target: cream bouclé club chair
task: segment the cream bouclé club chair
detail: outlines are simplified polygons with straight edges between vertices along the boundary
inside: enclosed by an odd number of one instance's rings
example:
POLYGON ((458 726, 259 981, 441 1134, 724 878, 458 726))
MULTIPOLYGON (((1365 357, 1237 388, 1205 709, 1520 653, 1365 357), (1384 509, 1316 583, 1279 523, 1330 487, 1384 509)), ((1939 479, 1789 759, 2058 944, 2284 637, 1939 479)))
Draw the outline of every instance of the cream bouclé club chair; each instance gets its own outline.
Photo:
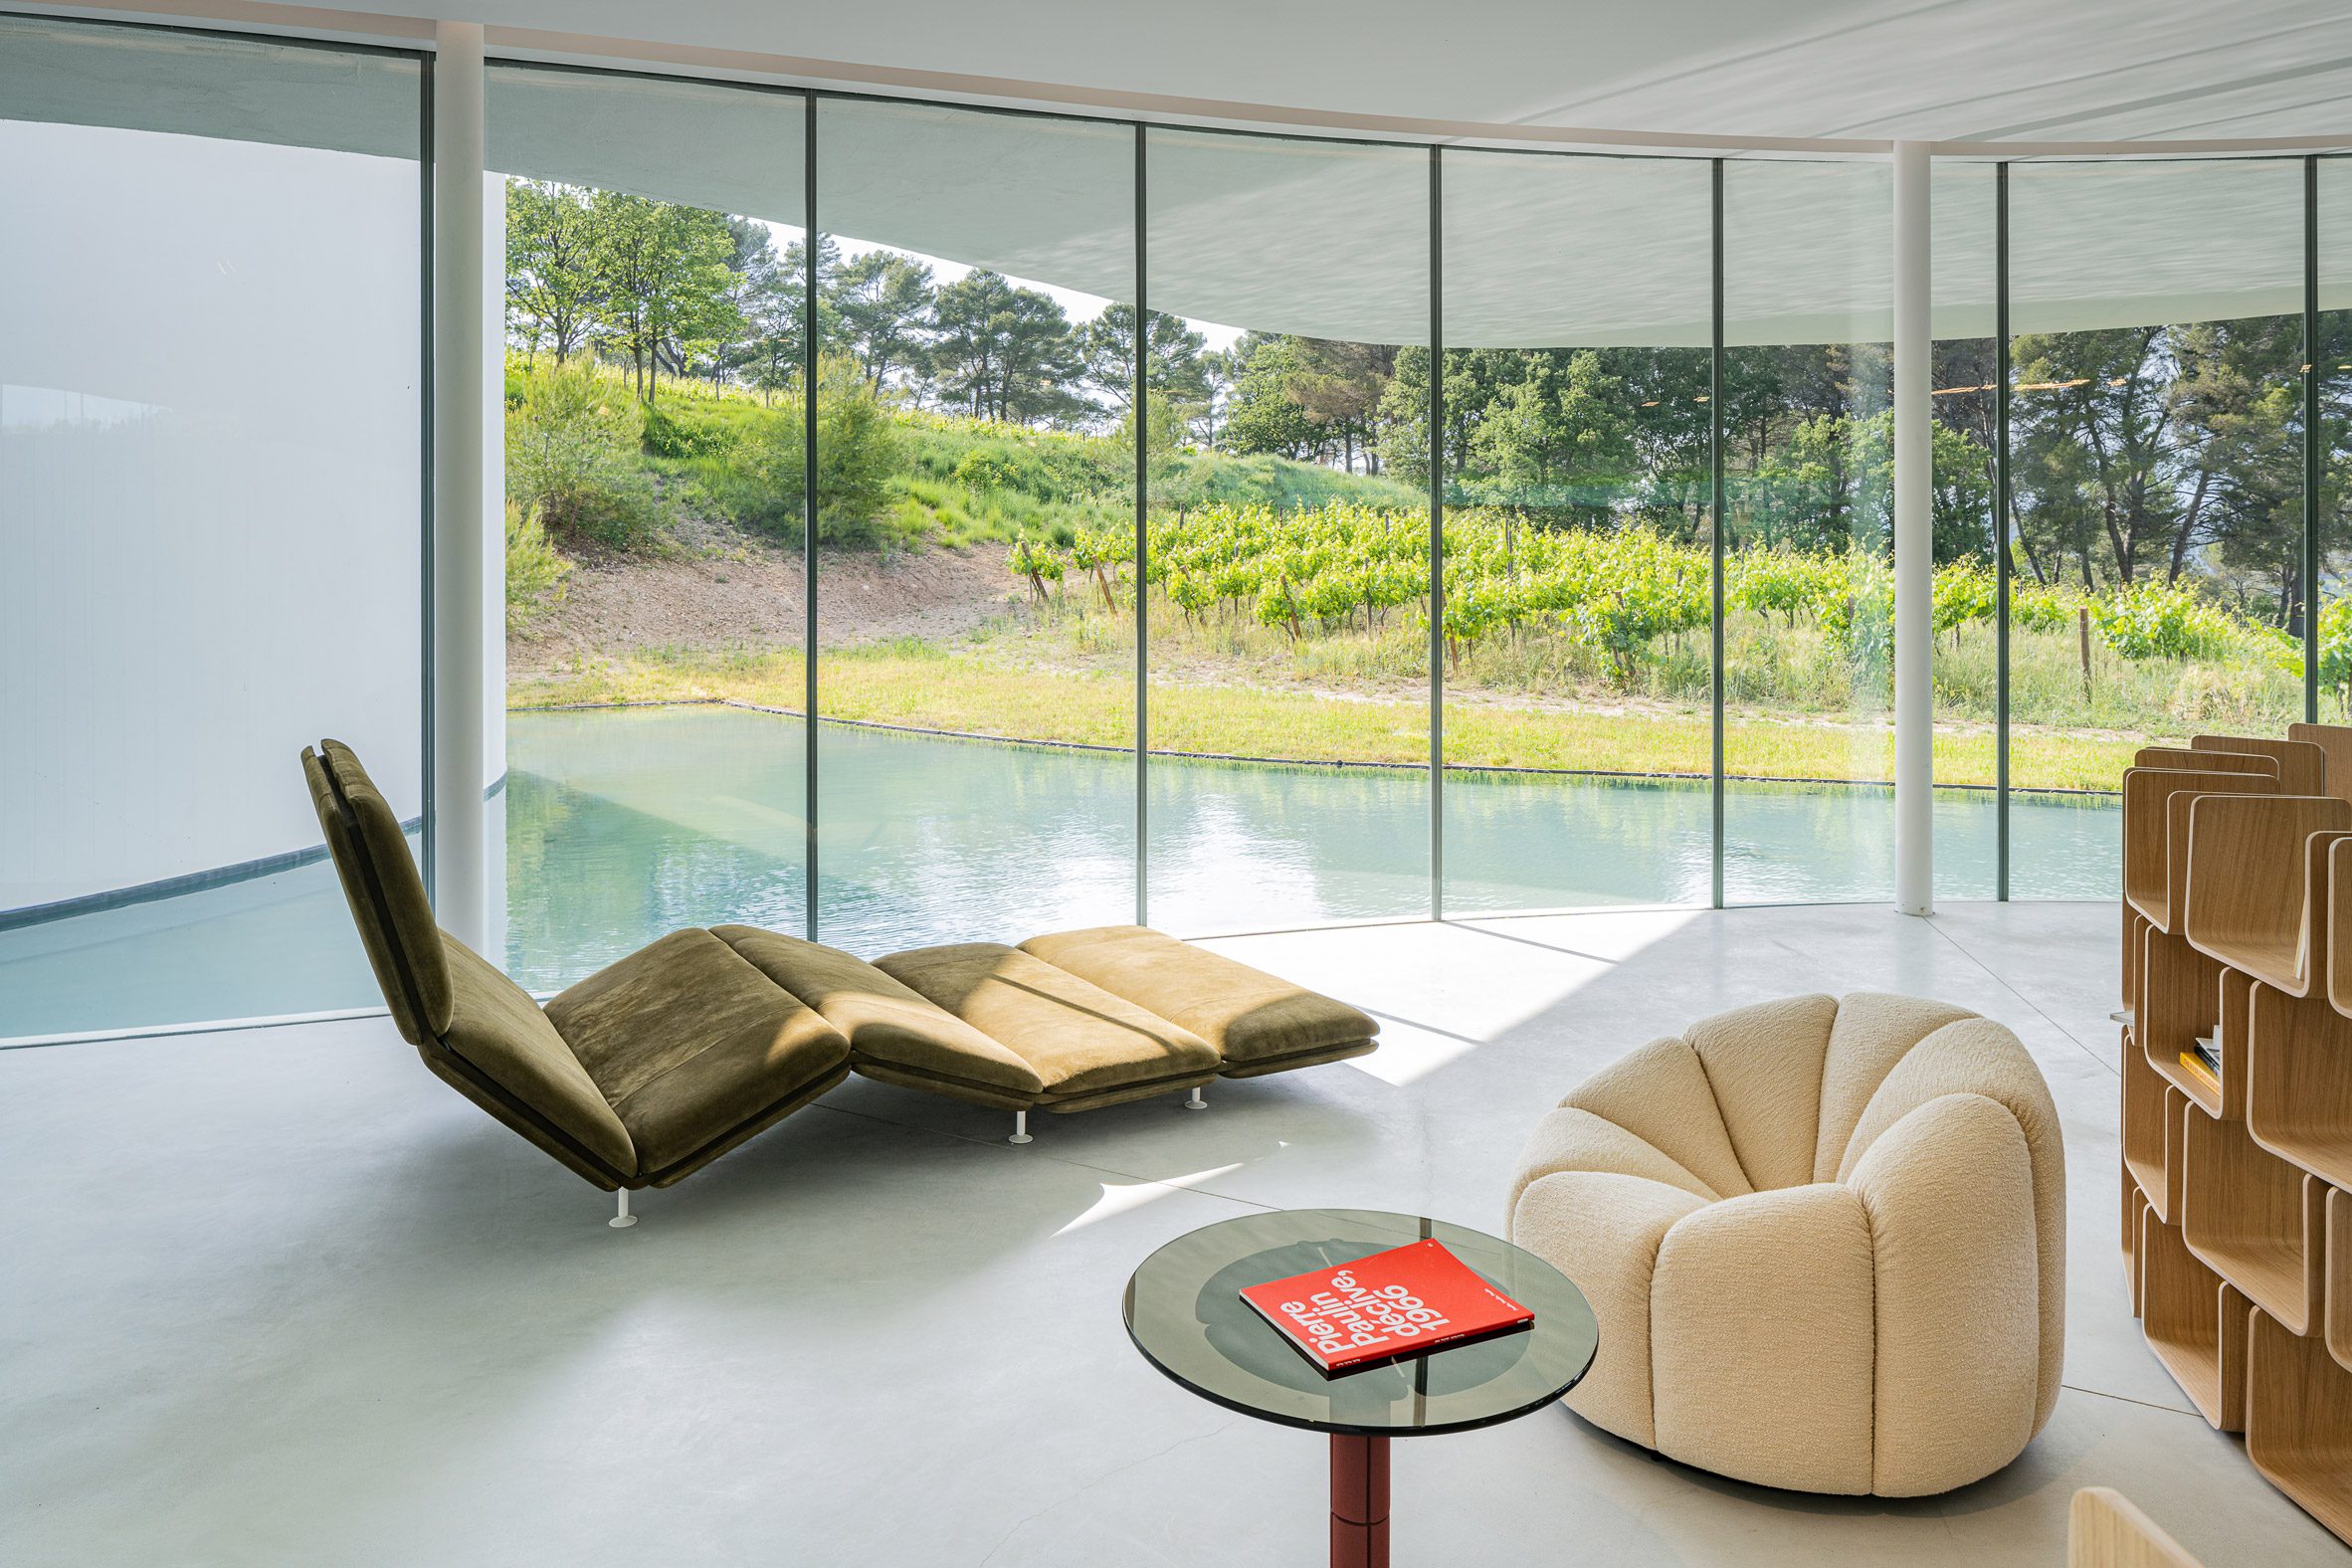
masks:
POLYGON ((1670 1458, 1749 1482, 1817 1492, 1900 1496, 1938 1493, 1987 1475, 2015 1459, 2049 1419, 2058 1392, 2063 1342, 2064 1187, 2059 1127, 2048 1086, 2017 1038, 2001 1025, 1945 1004, 1879 993, 1793 998, 1735 1010, 1644 1047, 1594 1076, 1546 1116, 1525 1152, 1511 1193, 1510 1238, 1565 1272, 1589 1296, 1601 1326, 1598 1359, 1566 1403, 1591 1423, 1670 1458))

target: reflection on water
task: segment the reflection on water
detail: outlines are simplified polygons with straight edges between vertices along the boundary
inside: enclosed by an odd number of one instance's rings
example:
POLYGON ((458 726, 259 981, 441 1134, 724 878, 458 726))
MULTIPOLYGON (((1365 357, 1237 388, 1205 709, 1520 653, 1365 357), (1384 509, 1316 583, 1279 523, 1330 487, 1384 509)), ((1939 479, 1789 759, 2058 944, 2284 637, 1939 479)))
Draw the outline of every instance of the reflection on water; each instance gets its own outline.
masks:
MULTIPOLYGON (((536 991, 557 989, 673 928, 734 920, 801 931, 806 848, 802 723, 791 717, 716 706, 510 714, 505 820, 506 957, 513 976, 536 991)), ((1133 918, 1133 760, 1120 754, 967 741, 828 724, 822 731, 821 937, 864 954, 1133 918)), ((0 1038, 375 1006, 379 999, 329 867, 322 865, 170 899, 0 932, 0 1038)), ((1428 777, 1421 770, 1236 765, 1166 758, 1150 768, 1151 920, 1182 935, 1429 913, 1428 777)), ((1445 905, 1450 915, 1632 902, 1706 902, 1711 805, 1705 785, 1452 771, 1445 784, 1445 905)), ((1889 896, 1893 833, 1890 791, 1735 783, 1726 799, 1726 897, 1733 902, 1803 902, 1889 896)), ((2119 880, 2114 797, 2018 796, 2013 804, 2013 889, 2019 896, 2112 898, 2119 880)), ((1990 792, 1945 792, 1936 798, 1937 892, 1944 897, 1989 896, 1996 825, 1990 792)))

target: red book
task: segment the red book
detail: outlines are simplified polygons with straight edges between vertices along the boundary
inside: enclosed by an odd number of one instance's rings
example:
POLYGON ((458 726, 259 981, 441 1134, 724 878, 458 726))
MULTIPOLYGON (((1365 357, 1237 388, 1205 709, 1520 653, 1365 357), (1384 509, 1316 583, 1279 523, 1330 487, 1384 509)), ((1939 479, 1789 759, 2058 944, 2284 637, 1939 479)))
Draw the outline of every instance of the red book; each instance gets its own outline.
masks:
POLYGON ((1423 1240, 1341 1265, 1244 1288, 1239 1295, 1326 1374, 1405 1358, 1523 1327, 1533 1321, 1533 1312, 1493 1287, 1436 1240, 1423 1240))

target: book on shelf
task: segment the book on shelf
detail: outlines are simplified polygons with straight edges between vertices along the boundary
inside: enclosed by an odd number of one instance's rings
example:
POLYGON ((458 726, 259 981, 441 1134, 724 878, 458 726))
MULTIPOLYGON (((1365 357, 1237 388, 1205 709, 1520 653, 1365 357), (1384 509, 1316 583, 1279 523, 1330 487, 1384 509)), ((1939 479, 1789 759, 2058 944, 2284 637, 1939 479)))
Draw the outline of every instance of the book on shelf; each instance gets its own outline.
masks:
POLYGON ((2218 1095, 2221 1091, 2217 1061, 2211 1060, 2201 1051, 2184 1051, 2179 1054, 2179 1062, 2187 1073, 2218 1095))
POLYGON ((1532 1311, 1497 1289, 1436 1240, 1423 1240, 1339 1265, 1242 1288, 1240 1297, 1326 1376, 1365 1369, 1519 1330, 1533 1323, 1532 1311))

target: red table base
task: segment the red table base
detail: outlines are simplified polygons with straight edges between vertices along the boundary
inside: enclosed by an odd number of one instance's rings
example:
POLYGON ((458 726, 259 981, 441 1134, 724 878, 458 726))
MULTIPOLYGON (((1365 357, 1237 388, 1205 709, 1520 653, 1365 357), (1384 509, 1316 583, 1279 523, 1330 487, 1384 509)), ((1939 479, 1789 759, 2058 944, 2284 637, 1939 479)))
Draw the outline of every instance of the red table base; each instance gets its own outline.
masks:
POLYGON ((1390 1441, 1386 1436, 1354 1436, 1334 1434, 1330 1436, 1330 1563, 1333 1568, 1389 1568, 1390 1441))

